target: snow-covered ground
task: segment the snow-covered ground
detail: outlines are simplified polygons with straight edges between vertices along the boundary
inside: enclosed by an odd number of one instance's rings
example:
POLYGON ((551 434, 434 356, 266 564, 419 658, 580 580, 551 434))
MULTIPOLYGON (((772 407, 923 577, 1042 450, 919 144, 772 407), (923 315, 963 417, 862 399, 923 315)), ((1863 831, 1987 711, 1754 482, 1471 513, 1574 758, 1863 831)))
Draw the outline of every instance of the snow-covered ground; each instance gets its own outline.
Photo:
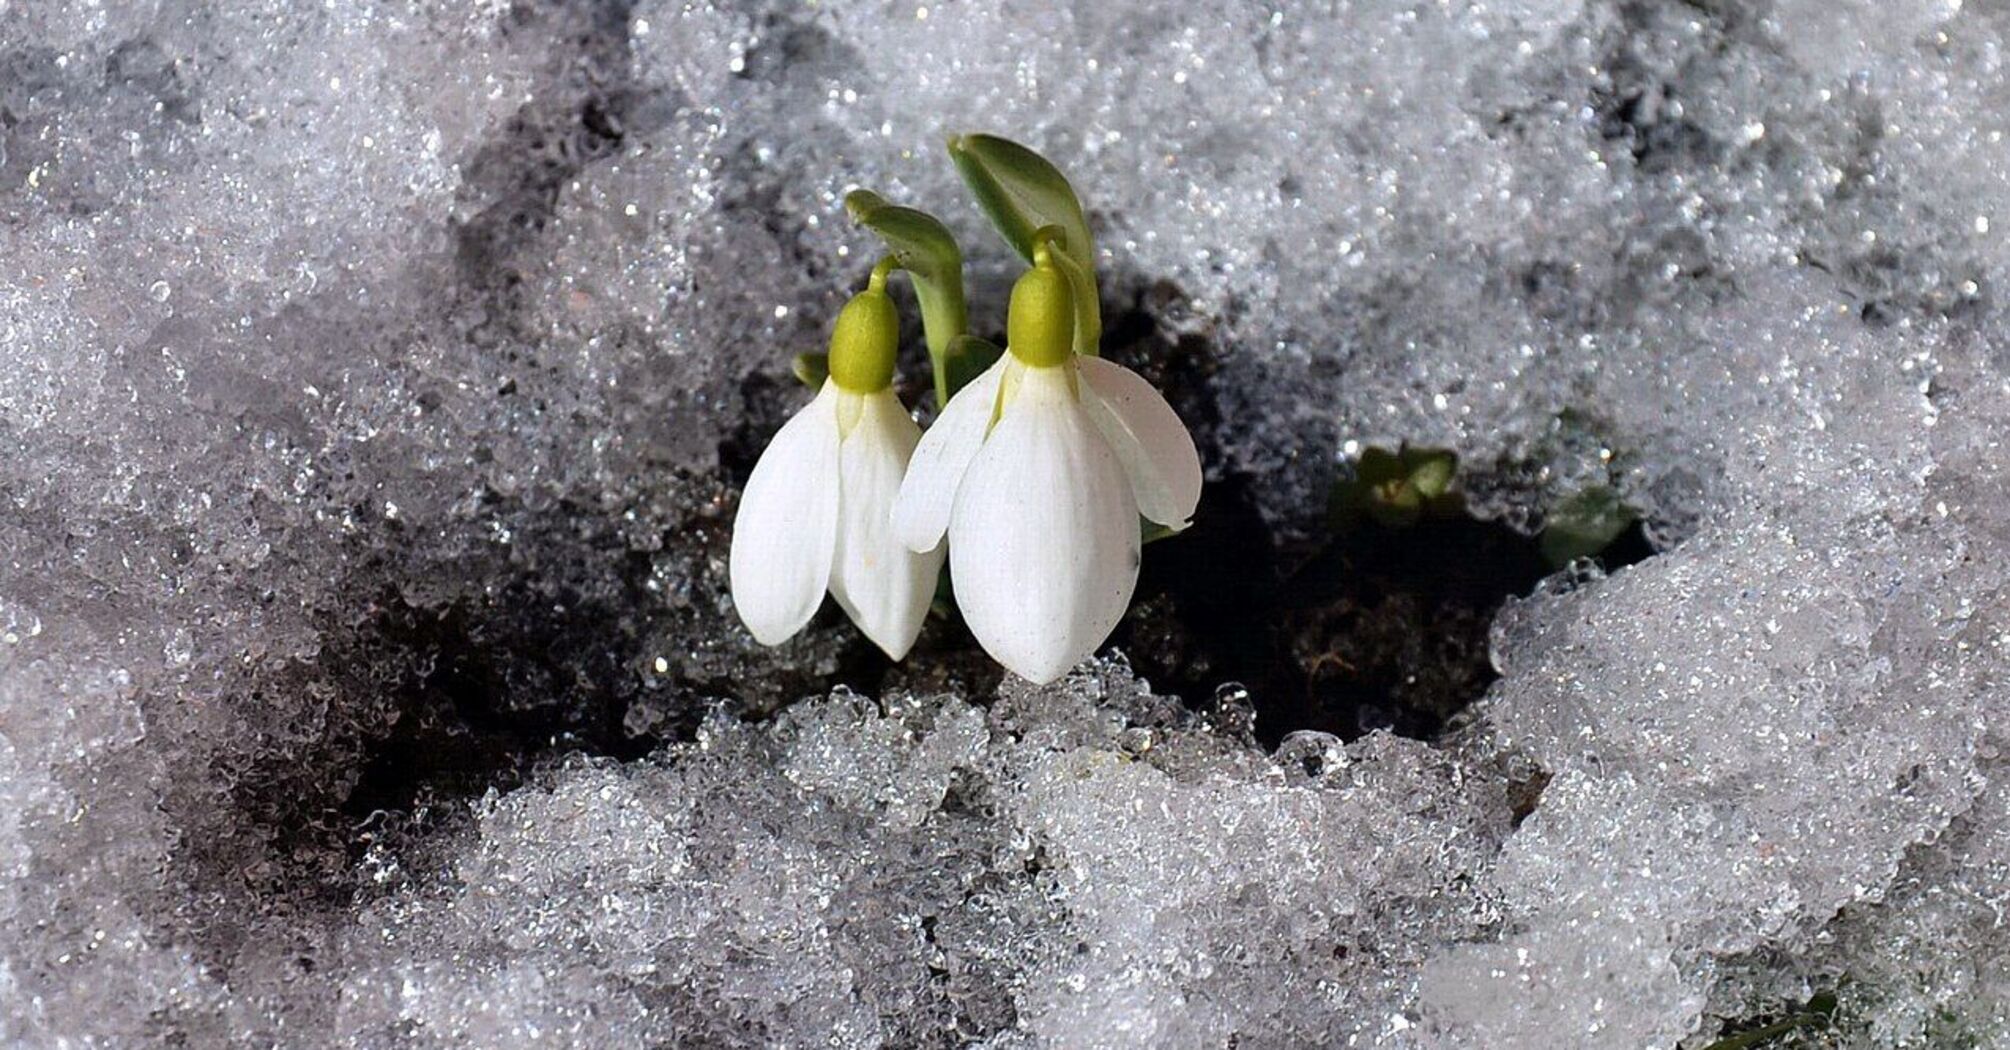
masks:
POLYGON ((2010 696, 2009 322, 2010 8, 1995 0, 1358 0, 1336 4, 446 0, 0 2, 0 1042, 23 1046, 296 1046, 1691 1047, 1832 992, 1837 1018, 1800 1045, 1940 1047, 2010 1043, 2010 696), (834 617, 777 651, 753 645, 725 598, 725 536, 750 454, 802 397, 788 375, 875 257, 839 203, 854 185, 942 214, 964 239, 979 330, 996 329, 1014 261, 960 192, 941 141, 985 129, 1035 145, 1068 171, 1090 207, 1111 307, 1205 350, 1193 387, 1211 479, 1240 486, 1269 541, 1306 543, 1351 453, 1401 443, 1455 449, 1477 513, 1533 532, 1561 494, 1608 485, 1642 513, 1657 555, 1611 574, 1563 573, 1501 611, 1491 641, 1498 682, 1431 740, 1302 732, 1266 748, 1236 708, 1168 698, 1111 655, 1047 691, 996 683, 940 637, 888 674, 834 617))

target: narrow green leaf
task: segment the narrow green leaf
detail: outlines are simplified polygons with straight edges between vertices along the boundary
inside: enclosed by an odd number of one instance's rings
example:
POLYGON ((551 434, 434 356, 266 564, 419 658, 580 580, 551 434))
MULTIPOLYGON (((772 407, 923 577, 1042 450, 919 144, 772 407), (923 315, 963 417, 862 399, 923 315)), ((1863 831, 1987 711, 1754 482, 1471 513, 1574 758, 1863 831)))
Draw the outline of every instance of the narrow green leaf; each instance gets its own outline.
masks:
POLYGON ((922 316, 925 337, 936 373, 936 387, 939 404, 954 390, 945 387, 942 363, 955 340, 967 332, 967 311, 963 280, 961 251, 950 231, 936 218, 916 209, 890 204, 873 192, 861 189, 847 194, 844 206, 853 220, 877 234, 912 281, 922 316))
POLYGON ((1101 329, 1093 240, 1079 199, 1063 174, 1037 152, 1005 139, 981 133, 952 137, 947 147, 962 177, 983 210, 1011 246, 1029 263, 1033 258, 1035 235, 1044 226, 1058 226, 1064 233, 1063 250, 1072 267, 1064 265, 1077 294, 1076 350, 1094 356, 1098 351, 1101 329))
POLYGON ((820 352, 799 354, 792 360, 792 372, 803 384, 813 390, 820 390, 829 375, 828 354, 820 352))

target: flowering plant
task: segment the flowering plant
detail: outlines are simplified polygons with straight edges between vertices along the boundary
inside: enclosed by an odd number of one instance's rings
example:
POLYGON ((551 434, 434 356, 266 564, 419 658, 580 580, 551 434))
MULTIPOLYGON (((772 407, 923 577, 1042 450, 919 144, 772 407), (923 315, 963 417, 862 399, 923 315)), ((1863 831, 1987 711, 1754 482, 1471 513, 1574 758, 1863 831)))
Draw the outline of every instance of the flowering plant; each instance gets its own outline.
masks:
POLYGON ((849 212, 883 238, 891 251, 838 316, 827 355, 799 357, 796 371, 819 391, 777 434, 750 476, 736 520, 730 566, 734 604, 758 641, 775 645, 801 630, 828 591, 866 635, 895 660, 907 654, 920 630, 946 556, 957 609, 980 644, 1007 669, 1037 683, 1052 682, 1094 651, 1123 617, 1136 586, 1144 527, 1175 533, 1188 525, 1199 500, 1203 474, 1192 438, 1165 399, 1138 374, 1099 357, 1101 321, 1091 236, 1080 201, 1058 169, 1029 149, 990 135, 952 139, 949 150, 978 203, 1030 266, 1012 289, 1004 350, 968 333, 959 247, 939 220, 858 190, 846 198, 849 212), (908 272, 920 306, 940 413, 925 435, 892 394, 899 317, 884 284, 895 268, 908 272))

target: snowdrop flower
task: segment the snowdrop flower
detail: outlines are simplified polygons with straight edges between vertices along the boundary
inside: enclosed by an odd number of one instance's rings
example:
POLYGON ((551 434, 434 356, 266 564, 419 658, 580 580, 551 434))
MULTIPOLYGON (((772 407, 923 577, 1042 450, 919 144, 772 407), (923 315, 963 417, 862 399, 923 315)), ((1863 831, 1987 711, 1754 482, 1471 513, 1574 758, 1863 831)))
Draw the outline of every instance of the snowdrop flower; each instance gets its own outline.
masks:
POLYGON ((816 397, 781 428, 756 465, 745 488, 734 525, 729 568, 731 591, 739 614, 759 643, 776 646, 798 632, 814 614, 827 590, 866 636, 896 661, 914 644, 932 599, 943 557, 941 552, 912 553, 897 541, 891 528, 890 509, 921 432, 891 390, 898 325, 896 309, 883 288, 889 264, 875 269, 868 289, 852 299, 838 316, 830 345, 829 374, 816 397))
POLYGON ((1134 592, 1140 561, 1140 517, 1177 529, 1185 527, 1196 507, 1203 479, 1193 439, 1162 396, 1137 374, 1112 363, 1072 352, 1074 306, 1070 286, 1042 242, 1028 271, 1013 289, 1008 316, 1008 354, 957 394, 920 442, 894 507, 894 526, 900 540, 912 551, 939 551, 946 533, 957 605, 979 643, 1006 668, 1036 683, 1052 682, 1093 652, 1121 619, 1134 592))

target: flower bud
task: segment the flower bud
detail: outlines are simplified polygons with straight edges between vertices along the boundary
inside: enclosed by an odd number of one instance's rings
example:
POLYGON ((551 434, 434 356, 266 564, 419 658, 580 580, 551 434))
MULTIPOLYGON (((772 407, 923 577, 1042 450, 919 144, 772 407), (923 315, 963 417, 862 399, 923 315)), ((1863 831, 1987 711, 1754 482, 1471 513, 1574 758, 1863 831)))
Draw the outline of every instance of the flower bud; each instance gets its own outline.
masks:
POLYGON ((1043 243, 1036 256, 1035 266, 1022 275, 1012 290, 1008 314, 1007 341, 1009 351, 1025 364, 1034 367, 1053 367, 1064 363, 1073 353, 1075 310, 1070 281, 1053 264, 1043 243))
POLYGON ((875 268, 867 289, 854 296, 841 310, 833 327, 828 356, 829 375, 841 388, 856 394, 875 393, 891 385, 898 345, 898 311, 884 288, 889 261, 875 268))

